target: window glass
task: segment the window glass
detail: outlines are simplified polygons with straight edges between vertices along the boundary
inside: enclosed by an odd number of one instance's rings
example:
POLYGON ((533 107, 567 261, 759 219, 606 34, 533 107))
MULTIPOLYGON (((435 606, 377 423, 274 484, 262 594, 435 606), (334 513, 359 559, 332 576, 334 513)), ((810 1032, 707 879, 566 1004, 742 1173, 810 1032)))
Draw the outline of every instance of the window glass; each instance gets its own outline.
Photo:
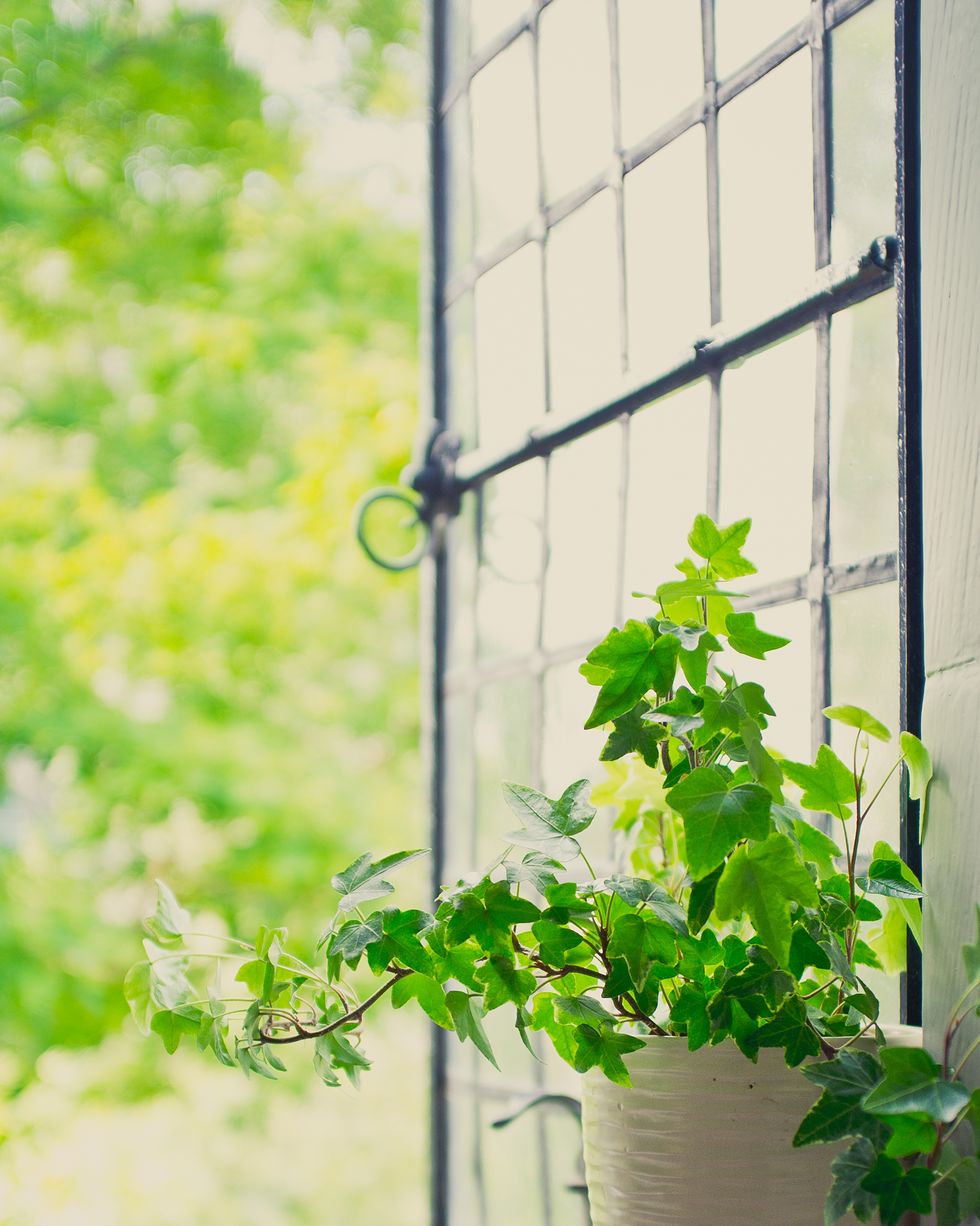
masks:
POLYGON ((552 407, 562 413, 578 411, 607 392, 620 371, 619 295, 615 232, 615 207, 612 191, 603 191, 554 228, 549 237, 547 252, 549 347, 552 407))
POLYGON ((537 149, 535 133, 530 36, 523 36, 474 77, 471 87, 477 238, 479 248, 483 250, 528 222, 536 210, 538 196, 537 149))
POLYGON ((627 175, 624 184, 627 289, 630 368, 637 373, 664 368, 710 328, 710 305, 704 128, 699 124, 627 175))
POLYGON ((758 568, 757 582, 767 583, 808 572, 811 548, 814 380, 815 358, 813 331, 808 330, 747 360, 740 368, 726 370, 722 380, 722 419, 720 481, 721 517, 725 523, 748 516, 754 521, 747 554, 758 568))
POLYGON ((632 598, 632 591, 652 592, 656 586, 675 576, 674 566, 685 554, 685 537, 697 513, 705 512, 706 502, 710 385, 702 381, 636 413, 631 420, 629 440, 629 476, 626 536, 624 600, 627 616, 640 617, 650 616, 651 602, 632 598))
POLYGON ((589 639, 593 635, 604 633, 615 618, 619 543, 619 495, 621 476, 622 432, 615 424, 557 451, 549 460, 548 495, 549 553, 546 576, 544 635, 547 647, 563 647, 589 639))
POLYGON ((476 852, 474 814, 474 761, 472 695, 467 692, 458 692, 447 696, 447 719, 449 752, 447 756, 446 801, 449 818, 446 831, 446 881, 453 881, 471 870, 476 852))
POLYGON ((895 231, 895 151, 894 6, 885 0, 877 0, 831 32, 831 60, 833 79, 833 209, 832 247, 834 260, 843 260, 867 248, 873 237, 895 231))
POLYGON ((469 730, 474 740, 476 759, 477 834, 476 856, 469 869, 484 867, 503 850, 502 836, 513 826, 506 824, 513 819, 502 795, 502 781, 533 783, 533 764, 534 684, 530 676, 520 675, 483 685, 477 692, 475 722, 469 730))
MULTIPOLYGON (((493 1129, 492 1123, 507 1113, 508 1097, 503 1095, 497 1101, 480 1103, 480 1118, 484 1144, 485 1188, 488 1211, 487 1226, 539 1226, 543 1220, 543 1197, 541 1161, 541 1122, 536 1111, 526 1113, 505 1128, 493 1129)), ((505 1013, 502 1008, 486 1018, 485 1025, 491 1025, 505 1013)), ((508 1027, 518 1043, 516 1028, 508 1017, 508 1027)), ((525 1049, 521 1048, 524 1062, 531 1059, 525 1049)), ((498 1061, 505 1067, 504 1057, 498 1054, 498 1061)))
POLYGON ((852 561, 877 553, 897 550, 898 543, 897 364, 897 329, 895 296, 891 291, 834 316, 831 331, 832 366, 830 431, 831 473, 831 555, 834 560, 852 561))
POLYGON ((449 278, 455 277, 471 258, 473 246, 473 214, 470 161, 468 104, 465 96, 453 105, 447 116, 443 130, 445 146, 448 198, 446 246, 449 278))
POLYGON ((716 69, 719 80, 724 78, 755 56, 807 15, 809 8, 809 0, 715 0, 716 69))
MULTIPOLYGON (((599 779, 604 772, 598 758, 607 735, 601 729, 586 731, 584 725, 594 704, 596 692, 578 672, 578 659, 551 669, 545 674, 544 695, 544 732, 542 748, 542 787, 548 795, 557 796, 572 782, 581 778, 599 779)), ((602 829, 594 828, 583 834, 581 841, 588 847, 588 853, 596 871, 601 873, 603 869, 592 856, 595 840, 602 837, 602 829)))
POLYGON ((476 445, 477 432, 474 356, 474 319, 473 296, 466 292, 449 307, 444 316, 448 361, 449 408, 453 428, 459 437, 463 448, 468 449, 476 445))
MULTIPOLYGON (((478 1101, 468 1093, 449 1095, 449 1197, 451 1222, 480 1224, 484 1222, 482 1187, 482 1135, 480 1126, 478 1101)), ((453 1043, 449 1050, 457 1060, 464 1054, 472 1066, 476 1054, 453 1043)))
POLYGON ((479 442, 482 447, 513 446, 520 433, 544 416, 544 348, 540 251, 537 245, 529 244, 480 278, 476 287, 476 359, 478 402, 479 442))
POLYGON ((636 144, 697 98, 703 90, 703 67, 700 6, 687 0, 672 0, 666 5, 653 3, 649 0, 618 0, 622 141, 626 147, 636 144), (664 19, 669 13, 669 25, 664 19))
POLYGON ((552 200, 581 184, 610 163, 612 149, 611 89, 609 75, 610 58, 606 6, 590 0, 555 0, 541 13, 539 49, 542 137, 546 190, 552 200))
POLYGON ((719 117, 722 281, 723 318, 730 324, 747 316, 767 315, 812 280, 814 264, 810 55, 806 49, 794 55, 721 109, 719 117))
POLYGON ((466 667, 473 662, 475 645, 475 609, 477 562, 476 549, 476 499, 463 500, 459 516, 453 519, 448 529, 447 545, 452 565, 450 572, 449 660, 452 668, 466 667))
POLYGON ((538 641, 540 604, 540 580, 544 556, 544 462, 536 461, 508 471, 489 483, 480 494, 480 563, 477 614, 478 649, 481 658, 529 653, 538 641))

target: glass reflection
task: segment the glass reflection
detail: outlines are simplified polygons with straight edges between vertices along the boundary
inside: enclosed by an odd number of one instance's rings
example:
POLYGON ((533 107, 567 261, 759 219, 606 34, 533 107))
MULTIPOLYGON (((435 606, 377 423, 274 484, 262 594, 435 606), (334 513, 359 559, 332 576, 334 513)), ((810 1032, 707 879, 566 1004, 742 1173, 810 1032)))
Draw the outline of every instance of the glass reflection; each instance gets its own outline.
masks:
POLYGON ((725 523, 748 516, 754 519, 748 555, 758 568, 758 581, 767 583, 809 571, 811 546, 813 426, 815 351, 813 333, 809 329, 747 360, 741 367, 725 371, 722 382, 722 423, 720 487, 721 517, 725 523))
POLYGON ((706 200, 704 129, 700 124, 635 169, 625 178, 624 189, 630 368, 637 372, 662 369, 707 331, 710 324, 710 302, 706 200))
POLYGON ((530 37, 524 35, 472 79, 471 90, 477 229, 477 242, 481 250, 527 223, 537 208, 538 184, 530 37))
MULTIPOLYGON (((899 608, 897 583, 890 583, 831 596, 831 694, 833 703, 858 705, 871 712, 890 729, 894 741, 886 745, 871 737, 868 778, 881 782, 897 756, 897 738, 899 730, 899 608)), ((899 780, 896 773, 868 816, 862 843, 865 851, 871 852, 875 840, 884 839, 897 849, 899 833, 899 780)), ((832 724, 832 745, 845 762, 851 761, 854 743, 852 731, 838 724, 832 724)))
POLYGON ((663 7, 646 0, 619 0, 619 42, 622 138, 624 146, 629 147, 648 135, 697 98, 703 90, 703 69, 700 6, 687 0, 670 5, 668 14, 663 7))
POLYGON ((588 179, 609 162, 612 149, 611 92, 609 74, 610 59, 606 7, 591 0, 558 0, 543 11, 540 21, 539 50, 542 138, 547 196, 553 200, 588 179))
POLYGON ((831 336, 831 555, 835 561, 852 561, 875 553, 898 550, 897 355, 896 297, 889 291, 833 317, 831 336))
POLYGON ((479 279, 476 288, 476 341, 479 435, 480 445, 486 447, 513 446, 518 435, 543 416, 545 411, 544 378, 544 348, 540 249, 535 245, 529 244, 479 279))
POLYGON ((710 387, 704 380, 636 413, 629 423, 629 486, 627 511, 624 594, 626 616, 649 617, 651 610, 650 602, 631 598, 632 591, 650 591, 675 575, 674 566, 686 553, 686 536, 696 515, 706 510, 707 465, 710 387))
POLYGON ((895 149, 894 6, 883 0, 878 1, 858 13, 832 32, 834 209, 832 233, 833 259, 843 260, 865 249, 876 235, 895 231, 895 149))
POLYGON ((481 658, 524 654, 532 651, 538 640, 540 605, 540 578, 543 567, 545 545, 543 527, 544 497, 544 461, 536 460, 505 473, 491 482, 480 494, 481 554, 477 606, 478 651, 481 658))
POLYGON ((620 348, 614 199, 611 191, 603 191, 552 230, 547 247, 548 323, 552 408, 563 413, 583 408, 601 396, 620 373, 620 348))
POLYGON ((715 0, 716 68, 718 78, 722 79, 751 59, 807 15, 810 0, 735 0, 715 0))
POLYGON ((730 323, 745 316, 768 315, 785 299, 796 294, 813 277, 814 258, 810 53, 804 48, 720 110, 719 119, 722 279, 723 317, 730 323))
MULTIPOLYGON (((763 661, 728 652, 722 660, 722 668, 733 671, 739 681, 755 681, 763 685, 770 703, 777 714, 771 721, 766 743, 793 760, 808 762, 812 760, 811 697, 811 614, 808 602, 801 601, 758 611, 757 623, 764 631, 791 639, 789 644, 769 654, 763 661)), ((746 555, 754 559, 751 536, 746 555)))
POLYGON ((557 451, 549 462, 548 521, 550 538, 546 580, 544 638, 547 647, 563 647, 605 632, 615 617, 619 526, 618 504, 621 475, 621 431, 615 424, 557 451))

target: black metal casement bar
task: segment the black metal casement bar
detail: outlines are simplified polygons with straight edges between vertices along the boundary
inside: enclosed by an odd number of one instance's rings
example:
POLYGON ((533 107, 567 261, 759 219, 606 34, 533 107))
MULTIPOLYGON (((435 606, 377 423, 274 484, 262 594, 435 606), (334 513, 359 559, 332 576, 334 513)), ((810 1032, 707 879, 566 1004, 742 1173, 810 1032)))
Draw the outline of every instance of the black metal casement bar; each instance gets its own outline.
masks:
POLYGON ((689 356, 650 379, 575 417, 546 417, 506 450, 491 453, 478 449, 461 455, 456 464, 453 480, 458 494, 480 487, 484 482, 530 459, 546 455, 620 417, 627 416, 700 379, 785 338, 819 318, 846 308, 891 288, 897 245, 894 237, 876 239, 866 254, 848 263, 822 269, 804 295, 771 316, 752 322, 739 331, 714 333, 692 345, 689 356))
MULTIPOLYGON (((808 16, 736 72, 718 83, 714 79, 713 55, 703 94, 640 142, 618 152, 613 170, 602 172, 554 202, 541 201, 538 215, 483 253, 475 256, 460 273, 444 284, 441 299, 443 310, 472 288, 478 279, 530 242, 541 242, 547 231, 604 189, 621 185, 622 178, 688 130, 703 122, 707 127, 716 123, 717 111, 794 54, 809 45, 820 59, 827 33, 866 6, 872 0, 842 0, 824 5, 817 0, 808 16)), ((440 104, 441 119, 462 95, 475 75, 524 33, 536 33, 540 12, 554 0, 539 0, 533 8, 471 59, 465 75, 445 91, 440 104)), ((706 31, 713 23, 705 22, 706 31)))

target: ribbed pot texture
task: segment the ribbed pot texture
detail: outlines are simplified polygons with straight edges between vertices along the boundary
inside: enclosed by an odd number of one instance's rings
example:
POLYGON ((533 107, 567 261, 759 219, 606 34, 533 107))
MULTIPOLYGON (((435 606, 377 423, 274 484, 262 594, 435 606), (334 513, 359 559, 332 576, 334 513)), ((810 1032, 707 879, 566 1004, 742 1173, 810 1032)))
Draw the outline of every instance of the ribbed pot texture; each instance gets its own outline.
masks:
MULTIPOLYGON (((794 1150, 791 1141, 799 1123, 820 1094, 796 1069, 787 1069, 781 1050, 763 1049, 754 1065, 730 1042, 689 1053, 684 1039, 651 1037, 645 1047, 627 1056, 633 1088, 619 1087, 594 1070, 583 1078, 584 1152, 594 1226, 821 1226, 824 1201, 831 1182, 830 1163, 842 1146, 817 1145, 794 1150)), ((898 1039, 907 1043, 920 1032, 910 1031, 898 1039)))

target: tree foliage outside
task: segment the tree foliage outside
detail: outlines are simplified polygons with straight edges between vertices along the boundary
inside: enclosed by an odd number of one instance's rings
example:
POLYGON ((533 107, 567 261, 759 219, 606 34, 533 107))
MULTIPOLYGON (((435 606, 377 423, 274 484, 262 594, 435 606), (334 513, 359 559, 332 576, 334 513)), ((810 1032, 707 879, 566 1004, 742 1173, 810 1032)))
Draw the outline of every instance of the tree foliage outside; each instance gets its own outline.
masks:
POLYGON ((207 1, 182 8, 161 0, 0 0, 0 946, 0 1223, 186 1222, 218 1207, 242 1222, 297 1224, 323 1220, 323 1197, 340 1198, 335 1220, 377 1222, 394 1194, 407 1222, 422 1220, 422 1144, 418 1140, 422 1074, 404 1046, 423 1043, 421 1031, 391 1041, 386 1114, 370 1099, 330 1098, 306 1081, 261 1096, 167 1069, 134 1040, 120 986, 156 876, 209 905, 212 930, 241 929, 271 911, 296 931, 313 931, 327 885, 324 869, 363 844, 419 840, 414 587, 370 568, 351 541, 350 508, 366 487, 395 479, 409 452, 415 417, 419 49, 417 0, 207 1), (356 1148, 399 1136, 402 1154, 382 1191, 357 1169, 356 1148), (277 1154, 290 1154, 294 1187, 276 1180, 277 1154))

